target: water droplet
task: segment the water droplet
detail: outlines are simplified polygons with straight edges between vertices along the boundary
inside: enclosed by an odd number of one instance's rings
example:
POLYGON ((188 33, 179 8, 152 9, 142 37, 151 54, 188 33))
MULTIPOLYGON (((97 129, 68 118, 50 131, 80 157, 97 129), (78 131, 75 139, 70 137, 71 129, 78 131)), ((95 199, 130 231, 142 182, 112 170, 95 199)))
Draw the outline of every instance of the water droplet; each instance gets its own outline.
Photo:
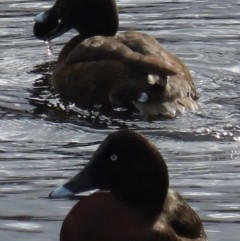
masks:
POLYGON ((53 51, 50 40, 46 40, 45 43, 47 45, 47 49, 48 53, 49 56, 53 54, 53 51))

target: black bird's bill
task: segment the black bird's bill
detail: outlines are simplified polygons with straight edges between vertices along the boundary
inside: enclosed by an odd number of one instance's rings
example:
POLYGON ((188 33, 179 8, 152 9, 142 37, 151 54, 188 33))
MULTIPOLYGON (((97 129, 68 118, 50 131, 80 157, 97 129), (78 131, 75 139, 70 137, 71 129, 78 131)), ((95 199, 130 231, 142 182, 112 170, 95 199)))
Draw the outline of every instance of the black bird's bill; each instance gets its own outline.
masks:
POLYGON ((59 19, 57 15, 53 9, 48 10, 39 14, 34 18, 35 22, 33 30, 35 37, 41 40, 45 41, 49 41, 65 33, 71 29, 71 27, 68 27, 63 21, 59 19))
POLYGON ((49 198, 53 199, 62 198, 69 198, 74 196, 80 194, 86 195, 86 192, 92 191, 94 192, 99 189, 98 185, 95 182, 92 177, 91 173, 91 169, 89 165, 86 165, 79 173, 68 181, 68 182, 52 191, 49 195, 49 198))

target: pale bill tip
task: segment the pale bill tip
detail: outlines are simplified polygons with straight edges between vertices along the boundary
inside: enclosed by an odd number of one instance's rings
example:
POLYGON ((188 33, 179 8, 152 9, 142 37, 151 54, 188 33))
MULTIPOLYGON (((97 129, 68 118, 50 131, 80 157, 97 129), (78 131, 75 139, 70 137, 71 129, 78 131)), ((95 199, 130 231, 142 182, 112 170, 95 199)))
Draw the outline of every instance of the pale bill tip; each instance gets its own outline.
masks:
POLYGON ((34 21, 35 19, 35 22, 42 23, 44 23, 46 19, 46 13, 45 12, 41 12, 43 13, 39 13, 36 17, 35 15, 34 21))
POLYGON ((75 194, 63 186, 60 186, 50 193, 49 197, 52 198, 66 198, 70 197, 74 195, 75 194))

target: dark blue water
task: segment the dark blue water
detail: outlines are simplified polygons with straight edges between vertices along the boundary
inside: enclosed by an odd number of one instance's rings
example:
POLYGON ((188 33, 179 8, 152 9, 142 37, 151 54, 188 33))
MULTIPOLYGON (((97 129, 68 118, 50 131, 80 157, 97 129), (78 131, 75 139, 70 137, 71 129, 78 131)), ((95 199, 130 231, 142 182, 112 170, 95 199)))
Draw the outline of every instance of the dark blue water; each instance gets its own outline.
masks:
POLYGON ((125 127, 137 130, 148 136, 157 146, 167 161, 171 180, 171 187, 179 191, 197 212, 203 221, 210 240, 223 241, 238 241, 240 236, 239 224, 240 220, 240 102, 240 45, 239 41, 240 31, 240 1, 223 1, 218 0, 204 1, 193 1, 119 0, 120 24, 120 31, 132 29, 148 33, 156 37, 165 48, 181 57, 189 67, 193 76, 200 96, 199 100, 203 108, 196 113, 188 113, 175 119, 160 120, 149 123, 137 117, 127 118, 117 115, 106 115, 79 109, 74 104, 61 102, 58 96, 53 96, 47 83, 56 59, 64 43, 76 33, 72 31, 52 42, 53 54, 48 56, 46 44, 35 39, 32 33, 33 18, 36 14, 49 8, 55 1, 5 0, 0 2, 0 154, 0 230, 1 240, 18 241, 50 241, 57 240, 62 220, 76 201, 60 201, 48 200, 48 194, 55 187, 63 183, 87 162, 103 138, 112 131, 121 127, 125 127))

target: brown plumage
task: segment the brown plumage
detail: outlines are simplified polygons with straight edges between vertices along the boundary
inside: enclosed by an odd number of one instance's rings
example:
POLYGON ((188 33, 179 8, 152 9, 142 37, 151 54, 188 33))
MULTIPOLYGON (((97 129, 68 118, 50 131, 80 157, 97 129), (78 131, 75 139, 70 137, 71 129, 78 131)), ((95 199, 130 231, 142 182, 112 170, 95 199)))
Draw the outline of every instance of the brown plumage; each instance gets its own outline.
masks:
POLYGON ((71 99, 81 105, 90 107, 99 104, 115 107, 119 106, 136 109, 142 114, 150 116, 164 115, 167 116, 175 116, 178 112, 183 113, 185 109, 196 110, 200 107, 195 101, 197 98, 195 86, 189 71, 182 61, 179 58, 163 49, 156 39, 146 34, 138 32, 132 31, 123 32, 116 35, 118 27, 118 14, 116 4, 114 0, 105 0, 101 1, 95 0, 72 0, 70 1, 58 0, 54 6, 42 16, 37 16, 34 31, 36 36, 42 39, 50 39, 60 35, 56 29, 66 29, 75 28, 80 34, 69 41, 64 47, 60 54, 57 66, 53 73, 51 80, 54 90, 71 99), (61 19, 61 23, 56 25, 56 19, 61 19), (49 31, 49 23, 51 23, 53 30, 49 31))
POLYGON ((97 192, 88 196, 80 196, 80 200, 71 210, 63 222, 60 234, 60 241, 152 241, 208 241, 201 221, 197 214, 187 203, 179 193, 169 189, 169 180, 167 167, 165 161, 154 145, 149 142, 145 137, 137 133, 131 131, 123 130, 111 134, 104 140, 87 165, 74 177, 70 179, 67 183, 50 193, 50 198, 62 198, 70 197, 76 194, 94 189, 106 190, 97 192))

